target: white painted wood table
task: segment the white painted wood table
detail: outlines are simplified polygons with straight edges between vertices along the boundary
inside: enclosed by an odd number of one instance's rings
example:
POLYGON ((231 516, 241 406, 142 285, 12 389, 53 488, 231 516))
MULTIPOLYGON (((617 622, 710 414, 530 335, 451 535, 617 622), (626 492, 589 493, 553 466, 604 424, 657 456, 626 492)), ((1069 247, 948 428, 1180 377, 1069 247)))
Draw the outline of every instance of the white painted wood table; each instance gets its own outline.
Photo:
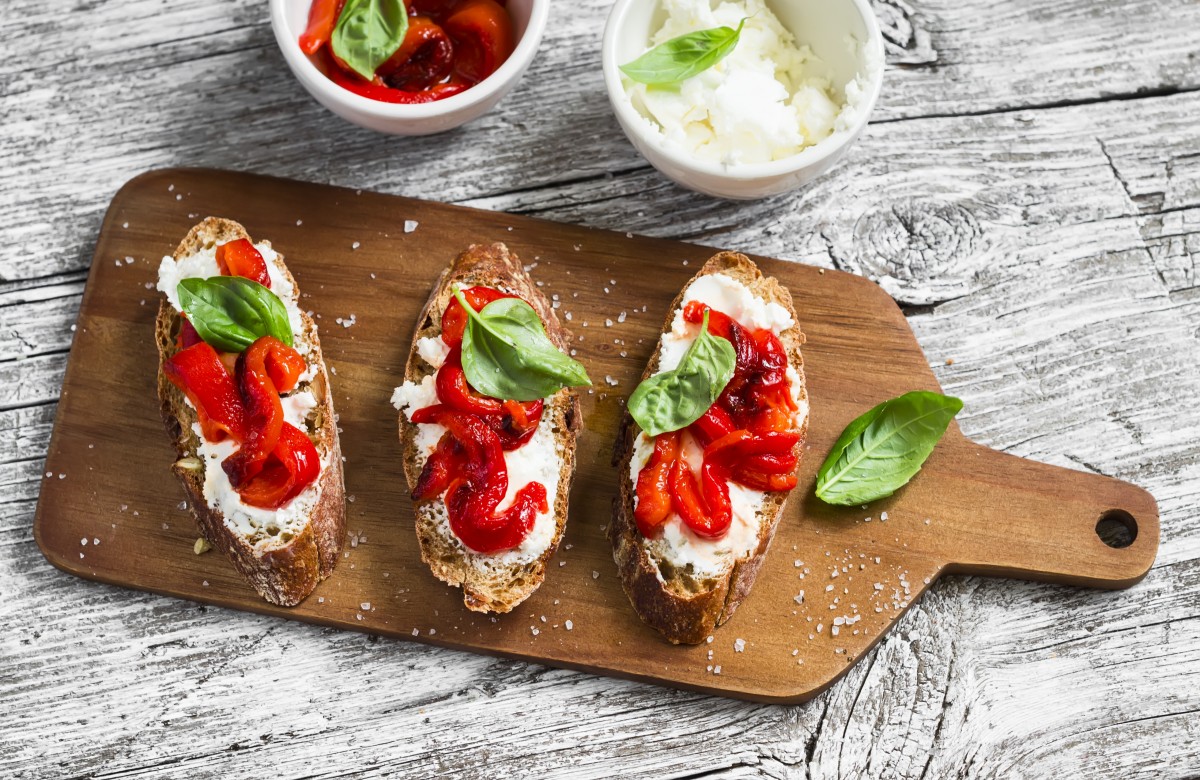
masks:
POLYGON ((1137 0, 876 0, 889 53, 884 96, 864 139, 830 175, 804 192, 753 204, 724 203, 681 191, 649 168, 622 136, 608 108, 598 67, 606 0, 557 1, 539 58, 521 86, 494 112, 466 129, 430 139, 387 138, 346 124, 312 103, 286 70, 269 28, 265 3, 140 0, 59 3, 8 0, 0 24, 0 486, 0 778, 509 776, 1183 778, 1200 774, 1200 305, 1200 2, 1137 0), (1161 505, 1163 540, 1157 563, 1142 585, 1117 593, 954 576, 939 582, 872 654, 829 691, 804 707, 759 706, 252 616, 85 582, 52 569, 33 543, 31 522, 75 316, 104 206, 123 182, 147 168, 202 165, 264 172, 725 246, 870 275, 902 304, 944 388, 967 402, 959 422, 967 436, 1018 455, 1131 480, 1152 491, 1161 505))

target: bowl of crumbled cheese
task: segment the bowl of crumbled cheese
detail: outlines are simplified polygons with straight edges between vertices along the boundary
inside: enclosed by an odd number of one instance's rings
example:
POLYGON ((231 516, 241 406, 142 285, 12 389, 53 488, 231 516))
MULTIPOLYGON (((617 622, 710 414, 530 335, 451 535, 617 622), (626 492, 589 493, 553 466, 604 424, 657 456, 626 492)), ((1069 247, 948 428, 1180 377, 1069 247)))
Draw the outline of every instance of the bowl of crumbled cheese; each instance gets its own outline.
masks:
POLYGON ((884 59, 882 33, 866 0, 617 0, 610 14, 603 41, 603 67, 607 91, 619 122, 631 142, 659 171, 685 187, 714 196, 735 199, 762 198, 796 189, 828 171, 861 133, 880 92, 884 59))

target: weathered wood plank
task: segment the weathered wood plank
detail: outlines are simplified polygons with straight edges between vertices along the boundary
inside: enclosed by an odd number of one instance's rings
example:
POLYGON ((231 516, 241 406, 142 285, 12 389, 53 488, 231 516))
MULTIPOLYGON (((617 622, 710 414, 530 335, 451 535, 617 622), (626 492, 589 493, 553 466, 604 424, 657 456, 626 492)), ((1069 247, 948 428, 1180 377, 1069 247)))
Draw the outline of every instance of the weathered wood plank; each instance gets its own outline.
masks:
MULTIPOLYGON (((0 776, 227 778, 270 765, 278 777, 559 775, 575 777, 1193 777, 1200 768, 1200 613, 1200 532, 1193 521, 1200 490, 1200 288, 1196 281, 1200 244, 1200 98, 1194 93, 1126 101, 1107 98, 1197 90, 1200 4, 1143 0, 875 3, 892 45, 880 119, 834 175, 803 193, 752 205, 722 203, 682 193, 645 166, 613 123, 596 69, 605 1, 555 4, 543 51, 522 86, 495 112, 468 129, 433 139, 388 139, 350 127, 313 105, 283 68, 259 3, 89 3, 75 11, 19 0, 0 23, 8 55, 1 64, 0 280, 0 298, 0 626, 0 776), (961 578, 940 582, 869 659, 823 697, 803 708, 759 707, 291 624, 78 582, 49 568, 29 537, 34 500, 47 481, 41 466, 80 287, 104 205, 119 184, 145 167, 204 164, 289 175, 745 249, 873 274, 902 302, 944 386, 968 402, 961 423, 968 436, 1025 456, 1135 480, 1157 495, 1164 538, 1158 563, 1144 584, 1120 594, 961 578), (1106 101, 1051 110, 1021 108, 1106 101)), ((186 545, 194 533, 183 513, 166 533, 186 545)))
MULTIPOLYGON (((266 8, 246 2, 233 8, 196 2, 100 4, 64 18, 45 5, 22 1, 1 24, 13 50, 0 70, 0 92, 6 104, 5 142, 0 149, 6 196, 0 202, 0 279, 11 279, 86 267, 101 208, 120 184, 148 167, 201 164, 277 173, 444 200, 458 200, 581 180, 645 167, 612 119, 598 70, 598 41, 608 3, 592 0, 555 10, 541 53, 523 84, 499 109, 470 128, 433 139, 390 139, 349 126, 311 102, 287 72, 266 23, 266 8), (46 65, 45 50, 79 52, 65 62, 46 65), (86 141, 54 128, 87 127, 86 141)), ((937 2, 910 6, 901 0, 877 4, 894 45, 879 119, 986 112, 1027 106, 1096 100, 1108 96, 1200 88, 1193 32, 1200 27, 1200 5, 1182 2, 1165 11, 1151 0, 1047 0, 1034 10, 1015 0, 980 7, 973 3, 937 2)), ((655 174, 648 174, 649 199, 676 190, 655 174)), ((646 223, 659 224, 665 211, 650 211, 646 223)), ((689 197, 692 209, 709 207, 707 200, 689 197)), ((638 230, 637 223, 595 223, 638 230)))

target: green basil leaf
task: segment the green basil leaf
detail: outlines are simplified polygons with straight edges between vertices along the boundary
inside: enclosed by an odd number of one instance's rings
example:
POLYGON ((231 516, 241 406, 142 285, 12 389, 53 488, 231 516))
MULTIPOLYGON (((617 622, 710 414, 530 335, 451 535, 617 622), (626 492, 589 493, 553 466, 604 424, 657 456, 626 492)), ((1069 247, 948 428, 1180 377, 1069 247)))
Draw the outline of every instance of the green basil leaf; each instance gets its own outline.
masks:
POLYGON ((706 70, 727 56, 737 45, 746 19, 742 19, 736 30, 725 26, 697 31, 673 38, 651 49, 630 63, 619 67, 632 80, 649 85, 666 85, 677 84, 706 70))
POLYGON ((542 321, 534 309, 521 298, 502 298, 489 303, 478 313, 468 305, 460 291, 456 291, 455 297, 468 313, 468 321, 463 335, 462 350, 462 365, 469 384, 480 393, 499 399, 522 401, 531 401, 545 398, 566 387, 591 385, 590 380, 582 364, 560 351, 546 335, 542 321))
POLYGON ((709 313, 706 309, 699 334, 686 351, 675 369, 658 373, 640 383, 628 400, 627 408, 632 417, 645 432, 652 436, 681 429, 702 417, 717 399, 734 374, 736 360, 735 351, 728 340, 714 336, 708 330, 709 313))
POLYGON ((403 0, 347 0, 333 30, 331 37, 332 50, 335 56, 368 81, 373 80, 377 69, 397 51, 403 41, 408 28, 408 16, 403 0))
POLYGON ((910 481, 918 472, 963 405, 960 399, 926 391, 914 391, 883 402, 850 423, 835 444, 818 473, 816 495, 825 503, 850 506, 864 504, 889 496, 910 481))
POLYGON ((180 306, 202 339, 220 351, 241 352, 261 336, 271 335, 290 347, 294 342, 287 310, 278 296, 262 285, 246 278, 233 276, 219 276, 206 279, 190 278, 181 281, 177 289, 180 306))

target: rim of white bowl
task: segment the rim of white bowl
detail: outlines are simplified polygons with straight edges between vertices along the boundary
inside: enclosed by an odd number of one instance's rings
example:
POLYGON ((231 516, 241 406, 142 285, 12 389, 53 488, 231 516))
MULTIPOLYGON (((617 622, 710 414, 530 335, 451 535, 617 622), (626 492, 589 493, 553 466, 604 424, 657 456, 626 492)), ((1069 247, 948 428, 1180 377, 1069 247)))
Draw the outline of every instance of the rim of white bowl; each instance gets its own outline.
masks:
POLYGON ((834 134, 788 158, 762 163, 748 163, 731 166, 697 159, 660 142, 660 136, 653 135, 650 121, 635 109, 624 88, 616 59, 616 46, 627 11, 633 5, 648 0, 616 0, 607 20, 602 45, 602 68, 610 103, 627 131, 637 134, 641 140, 673 164, 693 172, 736 181, 747 181, 777 177, 815 166, 840 152, 851 144, 867 124, 882 88, 884 65, 884 54, 882 34, 877 21, 866 0, 838 0, 853 4, 867 28, 867 46, 875 47, 880 65, 869 84, 869 93, 862 110, 848 129, 834 134))
POLYGON ((510 85, 535 58, 547 23, 551 0, 531 0, 530 16, 524 32, 510 56, 498 69, 482 81, 458 94, 424 104, 399 104, 380 102, 354 93, 338 85, 319 69, 299 47, 299 33, 293 35, 285 14, 285 6, 297 0, 271 0, 270 7, 271 21, 277 44, 289 66, 294 70, 304 86, 313 86, 331 99, 351 108, 383 118, 396 119, 421 119, 438 117, 485 102, 510 85))

